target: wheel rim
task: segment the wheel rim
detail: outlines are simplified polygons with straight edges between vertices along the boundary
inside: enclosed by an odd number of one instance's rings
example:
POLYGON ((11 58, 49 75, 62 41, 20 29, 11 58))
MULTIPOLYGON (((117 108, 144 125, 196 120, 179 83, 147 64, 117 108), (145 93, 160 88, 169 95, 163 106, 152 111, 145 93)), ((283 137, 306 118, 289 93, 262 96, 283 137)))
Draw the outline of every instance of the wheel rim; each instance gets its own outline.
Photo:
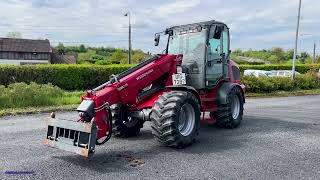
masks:
POLYGON ((178 128, 181 135, 186 136, 190 135, 192 132, 194 128, 195 122, 195 113, 194 109, 189 103, 185 104, 181 107, 180 112, 178 128))
POLYGON ((235 94, 232 98, 231 103, 231 111, 233 119, 237 119, 240 113, 240 101, 238 96, 236 95, 235 94))

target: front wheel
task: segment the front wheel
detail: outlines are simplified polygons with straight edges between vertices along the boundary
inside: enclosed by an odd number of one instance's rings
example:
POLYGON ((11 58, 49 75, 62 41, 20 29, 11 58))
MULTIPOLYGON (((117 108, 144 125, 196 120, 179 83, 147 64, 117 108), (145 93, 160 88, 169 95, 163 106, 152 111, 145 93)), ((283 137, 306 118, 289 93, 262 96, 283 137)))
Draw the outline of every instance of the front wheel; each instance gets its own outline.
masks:
POLYGON ((166 146, 182 148, 191 144, 194 142, 199 130, 200 114, 199 102, 197 98, 190 92, 178 91, 173 91, 169 92, 165 92, 155 103, 155 105, 152 110, 151 116, 150 116, 152 123, 151 127, 152 127, 153 134, 158 141, 166 146))
POLYGON ((223 105, 224 104, 219 104, 218 107, 217 117, 217 121, 216 125, 219 127, 223 128, 227 128, 231 129, 235 128, 239 126, 242 120, 243 114, 243 108, 244 102, 242 93, 240 89, 236 87, 235 87, 228 93, 227 98, 227 104, 223 105))
POLYGON ((118 104, 111 106, 112 121, 112 125, 113 129, 112 131, 115 136, 120 137, 130 137, 138 135, 140 132, 140 130, 143 126, 144 121, 143 121, 140 119, 132 117, 131 118, 128 114, 127 108, 124 105, 118 104))

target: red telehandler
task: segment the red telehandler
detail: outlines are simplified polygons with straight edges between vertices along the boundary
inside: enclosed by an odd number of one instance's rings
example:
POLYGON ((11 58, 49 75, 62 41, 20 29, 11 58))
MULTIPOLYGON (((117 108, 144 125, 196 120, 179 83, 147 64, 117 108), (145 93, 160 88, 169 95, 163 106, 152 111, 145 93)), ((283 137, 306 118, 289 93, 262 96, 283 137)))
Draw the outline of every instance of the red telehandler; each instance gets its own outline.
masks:
POLYGON ((88 91, 81 99, 81 103, 77 109, 80 117, 74 121, 59 119, 53 112, 48 122, 48 129, 46 138, 44 143, 49 146, 69 151, 88 157, 95 152, 95 145, 101 145, 108 141, 112 135, 120 137, 128 137, 138 135, 145 121, 150 121, 154 137, 161 143, 166 146, 182 148, 192 144, 199 133, 200 121, 226 128, 235 128, 242 122, 243 108, 245 102, 244 85, 241 84, 239 67, 230 59, 230 50, 229 29, 224 23, 213 21, 203 22, 171 27, 160 33, 155 34, 155 45, 158 46, 161 35, 168 37, 165 53, 157 55, 120 74, 111 76, 109 81, 92 90, 88 91))

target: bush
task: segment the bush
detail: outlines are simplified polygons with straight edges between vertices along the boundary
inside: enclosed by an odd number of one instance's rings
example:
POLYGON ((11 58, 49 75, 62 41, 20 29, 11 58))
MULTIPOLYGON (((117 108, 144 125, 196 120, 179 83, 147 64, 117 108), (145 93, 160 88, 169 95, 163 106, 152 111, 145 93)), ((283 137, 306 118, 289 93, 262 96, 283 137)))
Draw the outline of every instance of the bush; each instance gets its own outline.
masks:
POLYGON ((314 74, 308 73, 308 74, 297 76, 295 80, 291 80, 291 78, 289 77, 260 77, 258 78, 254 76, 244 76, 242 77, 242 81, 246 86, 246 90, 247 92, 258 93, 268 93, 276 91, 285 91, 302 90, 306 90, 311 89, 320 88, 320 83, 316 76, 314 74))
POLYGON ((126 70, 133 65, 109 65, 105 66, 93 65, 32 65, 24 66, 2 65, 0 68, 0 84, 7 86, 10 84, 17 82, 24 82, 26 83, 35 82, 39 84, 45 84, 50 83, 63 89, 68 90, 83 90, 93 88, 109 80, 110 75, 119 73, 126 70))
POLYGON ((94 63, 97 65, 110 65, 111 63, 111 62, 104 60, 99 60, 94 63))
POLYGON ((76 93, 74 98, 72 93, 68 93, 64 91, 58 87, 51 85, 53 84, 40 85, 32 82, 29 85, 25 83, 17 83, 11 84, 7 87, 3 86, 0 86, 0 109, 11 108, 35 107, 43 106, 58 105, 77 103, 80 101, 80 95, 76 93))
POLYGON ((301 76, 297 76, 294 83, 294 86, 304 90, 311 89, 320 88, 320 83, 316 75, 316 74, 311 73, 307 73, 306 75, 301 76))

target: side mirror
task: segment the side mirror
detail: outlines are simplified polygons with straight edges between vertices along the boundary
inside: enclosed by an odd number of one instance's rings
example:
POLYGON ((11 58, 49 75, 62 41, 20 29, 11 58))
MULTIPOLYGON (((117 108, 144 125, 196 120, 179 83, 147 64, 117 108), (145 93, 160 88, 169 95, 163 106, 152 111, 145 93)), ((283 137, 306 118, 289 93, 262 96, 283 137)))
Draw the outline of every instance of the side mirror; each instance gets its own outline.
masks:
POLYGON ((160 34, 155 34, 155 40, 154 38, 155 44, 155 46, 158 46, 159 44, 160 38, 160 34))

